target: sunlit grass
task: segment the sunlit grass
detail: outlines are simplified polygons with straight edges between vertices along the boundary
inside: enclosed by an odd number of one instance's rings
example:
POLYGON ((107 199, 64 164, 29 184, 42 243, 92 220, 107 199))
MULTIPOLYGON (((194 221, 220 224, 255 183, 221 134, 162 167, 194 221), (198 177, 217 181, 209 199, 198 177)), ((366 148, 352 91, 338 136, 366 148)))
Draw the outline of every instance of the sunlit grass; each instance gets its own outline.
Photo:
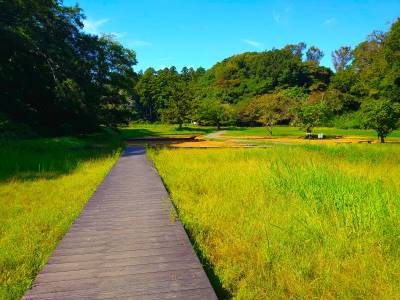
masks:
POLYGON ((100 136, 84 139, 70 138, 46 139, 6 142, 0 144, 0 299, 18 299, 30 285, 34 277, 45 263, 52 252, 73 221, 78 216, 85 204, 119 156, 121 149, 120 141, 107 136, 100 136))
MULTIPOLYGON (((323 127, 317 127, 312 130, 315 134, 319 133, 323 133, 329 136, 353 136, 364 137, 377 138, 377 134, 374 130, 356 129, 342 129, 323 127)), ((241 128, 233 128, 224 135, 231 136, 254 136, 267 137, 271 136, 265 127, 245 127, 241 128)), ((297 136, 295 137, 305 136, 305 130, 298 127, 284 126, 274 126, 273 129, 273 136, 278 137, 297 136)), ((400 130, 396 130, 389 135, 389 137, 394 138, 400 138, 400 130)))
POLYGON ((363 298, 392 299, 400 297, 400 185, 400 147, 396 145, 358 145, 308 146, 275 146, 270 149, 207 149, 151 150, 150 155, 169 189, 182 221, 190 233, 197 246, 209 262, 225 288, 237 299, 294 298, 363 298))
POLYGON ((192 125, 188 126, 181 127, 180 129, 178 125, 166 124, 132 124, 128 126, 119 128, 124 138, 140 138, 150 136, 180 135, 197 134, 204 134, 211 133, 217 129, 212 127, 196 126, 192 125))

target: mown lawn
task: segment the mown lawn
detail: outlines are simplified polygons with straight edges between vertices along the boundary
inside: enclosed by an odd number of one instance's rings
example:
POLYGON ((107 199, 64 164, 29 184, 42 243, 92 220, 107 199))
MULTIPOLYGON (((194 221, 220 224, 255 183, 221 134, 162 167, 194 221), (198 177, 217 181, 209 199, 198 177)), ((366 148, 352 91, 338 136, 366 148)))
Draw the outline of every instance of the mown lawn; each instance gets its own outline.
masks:
MULTIPOLYGON (((313 129, 313 134, 323 133, 329 136, 354 136, 376 138, 377 140, 377 134, 374 130, 358 129, 342 129, 323 127, 318 127, 313 129)), ((229 130, 224 134, 227 136, 254 136, 267 137, 271 136, 265 127, 244 127, 240 128, 236 127, 229 130)), ((282 126, 273 127, 273 137, 284 137, 293 136, 297 137, 301 136, 305 136, 305 130, 298 127, 282 126)), ((400 130, 396 130, 387 137, 391 138, 400 138, 400 130)))
POLYGON ((181 127, 180 129, 178 125, 162 124, 132 124, 132 125, 120 128, 121 133, 124 138, 140 138, 148 136, 154 136, 177 135, 204 134, 210 133, 216 130, 216 128, 210 127, 193 126, 193 125, 181 127))
POLYGON ((120 138, 102 135, 83 138, 58 138, 0 142, 0 299, 19 299, 35 277, 71 224, 81 211, 85 204, 119 156, 122 148, 120 138))
POLYGON ((400 297, 400 173, 400 145, 331 145, 275 146, 269 149, 174 149, 150 150, 150 155, 167 186, 183 223, 191 235, 196 246, 209 263, 225 289, 236 299, 329 298, 349 299, 354 298, 396 299, 400 297))

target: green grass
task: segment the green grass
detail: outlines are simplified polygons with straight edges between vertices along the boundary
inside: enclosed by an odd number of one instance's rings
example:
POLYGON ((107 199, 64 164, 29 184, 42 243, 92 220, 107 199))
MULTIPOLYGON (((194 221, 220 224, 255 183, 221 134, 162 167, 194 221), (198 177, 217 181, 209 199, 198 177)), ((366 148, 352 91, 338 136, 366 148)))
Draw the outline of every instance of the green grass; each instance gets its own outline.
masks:
POLYGON ((400 145, 324 145, 275 146, 269 149, 197 149, 151 150, 150 155, 169 190, 183 224, 191 235, 196 247, 210 264, 225 290, 236 299, 264 299, 355 298, 396 299, 400 297, 400 181, 400 145))
MULTIPOLYGON (((331 128, 323 127, 318 127, 313 130, 315 134, 319 133, 323 133, 330 136, 355 136, 377 138, 377 133, 373 130, 344 129, 331 128)), ((224 135, 231 136, 258 136, 263 137, 270 136, 269 132, 263 127, 245 127, 241 128, 233 128, 224 135)), ((305 136, 305 130, 297 127, 281 126, 277 126, 273 128, 273 136, 277 137, 300 136, 305 136)), ((400 129, 391 133, 388 137, 400 137, 400 129)))
POLYGON ((121 127, 120 130, 124 138, 140 138, 148 136, 178 135, 199 134, 207 134, 212 132, 216 130, 215 128, 211 127, 189 126, 185 126, 180 129, 177 125, 159 124, 133 124, 126 127, 121 127))
POLYGON ((19 299, 31 283, 71 224, 78 215, 98 185, 111 168, 121 152, 121 143, 119 138, 102 135, 85 138, 59 138, 0 142, 0 299, 19 299))

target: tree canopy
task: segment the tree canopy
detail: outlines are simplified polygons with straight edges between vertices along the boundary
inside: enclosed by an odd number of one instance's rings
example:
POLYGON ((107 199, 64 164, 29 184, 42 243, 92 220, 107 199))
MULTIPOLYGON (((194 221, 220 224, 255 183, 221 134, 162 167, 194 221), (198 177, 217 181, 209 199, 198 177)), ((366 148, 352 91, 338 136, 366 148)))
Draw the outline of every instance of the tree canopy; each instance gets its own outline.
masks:
POLYGON ((84 12, 77 6, 71 7, 64 6, 62 0, 21 0, 0 2, 0 110, 0 117, 49 134, 64 134, 94 131, 101 126, 113 127, 133 121, 179 123, 195 122, 220 126, 226 124, 267 126, 271 132, 274 124, 301 124, 309 128, 317 124, 343 127, 356 126, 376 129, 380 136, 385 136, 398 125, 397 105, 400 101, 400 20, 395 21, 388 32, 374 31, 363 41, 355 47, 343 46, 331 53, 335 73, 329 68, 319 65, 324 53, 316 46, 309 47, 303 42, 286 45, 280 49, 275 48, 259 52, 248 52, 228 57, 207 70, 203 68, 194 69, 185 67, 180 71, 173 67, 156 70, 152 68, 136 73, 133 68, 137 62, 135 52, 122 46, 110 36, 104 35, 100 36, 88 34, 83 31, 84 12), (349 116, 363 116, 352 120, 348 123, 349 116))
POLYGON ((19 1, 1 1, 0 36, 0 70, 1 112, 13 120, 52 132, 63 133, 92 131, 100 125, 113 126, 128 121, 132 106, 136 76, 131 67, 136 64, 136 53, 125 48, 108 36, 100 37, 84 33, 82 21, 84 17, 79 7, 65 7, 60 0, 23 0, 19 1))

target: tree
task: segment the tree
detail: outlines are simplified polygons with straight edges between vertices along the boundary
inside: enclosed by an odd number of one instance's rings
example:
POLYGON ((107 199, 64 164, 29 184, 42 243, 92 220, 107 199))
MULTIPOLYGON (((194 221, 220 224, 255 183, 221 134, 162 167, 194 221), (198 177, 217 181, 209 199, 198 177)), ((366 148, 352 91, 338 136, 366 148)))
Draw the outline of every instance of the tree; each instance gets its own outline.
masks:
POLYGON ((284 50, 288 50, 292 55, 296 56, 300 59, 302 59, 303 52, 306 48, 307 47, 305 43, 303 42, 301 42, 297 44, 289 44, 284 47, 284 50))
POLYGON ((210 99, 205 99, 199 106, 197 110, 197 117, 200 123, 207 125, 214 125, 218 127, 218 131, 222 125, 232 124, 234 119, 234 113, 232 109, 228 104, 224 104, 216 100, 210 99))
POLYGON ((400 18, 398 18, 392 25, 390 30, 387 34, 383 49, 386 61, 388 62, 387 68, 384 79, 382 80, 381 87, 383 91, 382 94, 387 97, 396 101, 400 102, 400 18))
POLYGON ((396 103, 391 101, 387 99, 382 98, 375 100, 370 100, 364 103, 362 110, 364 118, 364 123, 367 128, 371 128, 376 130, 378 137, 383 144, 385 139, 389 133, 398 128, 399 124, 400 116, 400 103, 396 103))
POLYGON ((385 44, 385 51, 386 59, 391 62, 399 66, 400 62, 400 18, 398 18, 391 26, 391 28, 389 32, 386 37, 385 44))
POLYGON ((329 84, 332 73, 328 68, 320 67, 313 62, 303 62, 299 54, 305 46, 301 43, 298 45, 289 45, 282 49, 276 49, 260 52, 250 52, 232 56, 216 64, 206 72, 205 76, 201 79, 207 98, 215 98, 228 103, 234 104, 257 95, 272 93, 276 90, 298 86, 315 90, 321 90, 326 89, 329 84))
POLYGON ((359 74, 356 73, 353 69, 354 68, 349 68, 341 70, 335 73, 330 83, 330 89, 335 89, 343 93, 356 94, 358 93, 353 89, 359 79, 359 74))
POLYGON ((179 126, 179 128, 182 128, 183 123, 187 122, 190 118, 192 109, 193 95, 191 91, 188 86, 188 83, 184 81, 177 81, 167 88, 172 89, 165 107, 162 112, 162 120, 168 122, 177 123, 179 126))
POLYGON ((384 55, 384 44, 385 34, 376 32, 374 32, 368 36, 366 41, 360 43, 353 51, 354 58, 352 62, 351 68, 357 76, 357 77, 352 86, 352 92, 363 98, 376 98, 381 96, 381 84, 387 69, 387 62, 384 55))
POLYGON ((260 96, 258 100, 261 105, 259 115, 257 121, 263 124, 267 129, 267 130, 271 136, 273 133, 273 126, 274 126, 287 117, 288 109, 288 99, 280 94, 265 94, 267 95, 260 96))
POLYGON ((132 111, 133 89, 136 82, 136 75, 133 70, 136 60, 135 52, 125 48, 108 36, 99 37, 81 32, 84 17, 80 8, 63 6, 61 0, 22 0, 18 1, 0 1, 0 72, 0 111, 10 119, 51 134, 85 132, 96 130, 101 125, 114 127, 129 120, 132 111))
POLYGON ((97 43, 97 50, 99 54, 99 58, 95 63, 94 70, 97 70, 97 77, 92 77, 95 81, 95 92, 98 100, 97 107, 93 107, 91 113, 95 113, 97 117, 97 125, 103 125, 114 128, 121 124, 126 124, 130 121, 134 105, 133 99, 136 95, 134 89, 137 79, 136 74, 133 70, 132 66, 136 63, 136 55, 134 51, 124 48, 121 44, 117 42, 110 36, 102 36, 97 43))
POLYGON ((314 46, 313 46, 309 48, 306 53, 306 60, 309 62, 313 62, 319 65, 321 59, 322 59, 324 55, 323 51, 318 48, 314 46))
POLYGON ((159 118, 159 104, 158 100, 159 88, 160 88, 157 84, 157 72, 152 68, 148 68, 143 74, 138 81, 136 88, 137 94, 138 92, 137 108, 139 112, 139 117, 143 119, 152 122, 156 122, 159 118))
POLYGON ((337 50, 333 51, 331 55, 332 57, 332 62, 334 67, 337 73, 338 72, 344 70, 348 65, 351 61, 353 57, 352 52, 352 50, 350 46, 342 46, 337 50))
POLYGON ((302 101, 294 108, 295 112, 295 124, 296 124, 306 129, 308 136, 311 137, 311 134, 314 127, 321 124, 328 116, 330 111, 326 103, 322 101, 315 103, 310 103, 306 100, 307 101, 302 101))

